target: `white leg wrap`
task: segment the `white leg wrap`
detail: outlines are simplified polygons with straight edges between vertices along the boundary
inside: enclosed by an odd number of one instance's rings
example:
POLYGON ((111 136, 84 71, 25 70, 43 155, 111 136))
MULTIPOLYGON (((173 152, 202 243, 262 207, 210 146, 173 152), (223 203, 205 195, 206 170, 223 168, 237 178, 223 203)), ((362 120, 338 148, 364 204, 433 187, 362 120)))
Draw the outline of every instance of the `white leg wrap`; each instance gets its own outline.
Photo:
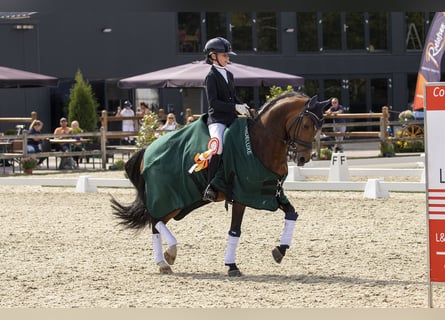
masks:
POLYGON ((154 262, 157 264, 162 261, 164 261, 163 249, 162 246, 162 239, 161 234, 152 234, 153 250, 153 254, 154 262))
POLYGON ((290 246, 292 241, 294 227, 296 222, 295 220, 291 220, 285 219, 285 221, 283 233, 281 239, 281 245, 286 245, 290 246))
POLYGON ((156 223, 155 227, 165 240, 168 246, 169 247, 177 244, 177 240, 162 221, 158 221, 160 222, 156 223))
POLYGON ((229 235, 228 239, 227 244, 225 259, 225 264, 230 264, 235 263, 237 246, 240 238, 229 235))

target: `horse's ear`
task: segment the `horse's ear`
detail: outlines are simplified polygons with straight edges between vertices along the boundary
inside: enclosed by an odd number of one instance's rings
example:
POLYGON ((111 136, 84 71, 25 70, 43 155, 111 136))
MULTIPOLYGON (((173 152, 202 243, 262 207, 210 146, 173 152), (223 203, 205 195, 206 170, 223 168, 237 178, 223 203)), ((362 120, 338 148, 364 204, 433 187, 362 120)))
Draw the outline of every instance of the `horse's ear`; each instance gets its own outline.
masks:
POLYGON ((316 95, 311 98, 310 99, 307 103, 307 104, 309 108, 313 108, 316 104, 318 100, 318 95, 316 95))
POLYGON ((308 109, 313 113, 320 119, 323 119, 324 115, 325 107, 331 103, 331 98, 330 98, 327 100, 319 102, 317 99, 319 98, 317 97, 319 96, 315 95, 308 101, 308 109))
POLYGON ((331 104, 331 102, 332 98, 328 98, 330 99, 319 102, 318 103, 323 111, 323 112, 328 108, 325 108, 331 104))

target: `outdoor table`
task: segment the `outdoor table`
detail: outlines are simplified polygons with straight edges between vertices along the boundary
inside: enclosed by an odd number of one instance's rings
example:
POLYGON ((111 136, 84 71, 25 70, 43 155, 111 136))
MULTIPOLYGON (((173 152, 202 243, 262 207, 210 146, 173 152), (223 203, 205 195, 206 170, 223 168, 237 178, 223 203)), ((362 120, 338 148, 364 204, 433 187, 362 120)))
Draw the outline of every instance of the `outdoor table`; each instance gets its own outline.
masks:
MULTIPOLYGON (((49 142, 52 144, 67 144, 70 152, 72 151, 72 146, 75 144, 82 144, 90 141, 90 139, 86 139, 80 138, 82 139, 67 138, 64 138, 60 139, 49 139, 49 142)), ((69 165, 72 170, 74 167, 74 159, 71 157, 69 157, 69 165)), ((60 165, 59 167, 61 168, 62 166, 60 165)), ((62 165, 62 161, 61 159, 61 163, 62 165)))

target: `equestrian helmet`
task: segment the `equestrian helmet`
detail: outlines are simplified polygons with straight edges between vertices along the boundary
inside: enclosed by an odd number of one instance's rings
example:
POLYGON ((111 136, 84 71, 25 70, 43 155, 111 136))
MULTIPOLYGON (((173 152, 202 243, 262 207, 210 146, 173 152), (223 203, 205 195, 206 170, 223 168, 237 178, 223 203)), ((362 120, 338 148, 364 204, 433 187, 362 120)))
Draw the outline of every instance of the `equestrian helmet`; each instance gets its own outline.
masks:
POLYGON ((227 53, 232 55, 236 55, 237 54, 232 51, 232 47, 231 44, 227 39, 220 37, 209 39, 205 45, 204 51, 207 63, 211 64, 211 61, 209 57, 212 53, 227 53))

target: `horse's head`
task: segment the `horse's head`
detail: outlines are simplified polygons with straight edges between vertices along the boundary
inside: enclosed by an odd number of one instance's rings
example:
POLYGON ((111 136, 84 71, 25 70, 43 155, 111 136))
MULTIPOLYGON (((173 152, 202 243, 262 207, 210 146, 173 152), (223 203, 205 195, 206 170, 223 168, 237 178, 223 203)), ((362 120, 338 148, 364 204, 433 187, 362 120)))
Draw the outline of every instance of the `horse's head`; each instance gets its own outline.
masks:
POLYGON ((322 127, 324 120, 324 108, 330 103, 330 99, 320 102, 317 100, 319 96, 315 96, 307 100, 303 111, 301 111, 288 130, 288 136, 289 154, 294 162, 301 166, 308 162, 311 158, 312 152, 312 143, 317 132, 322 127))

